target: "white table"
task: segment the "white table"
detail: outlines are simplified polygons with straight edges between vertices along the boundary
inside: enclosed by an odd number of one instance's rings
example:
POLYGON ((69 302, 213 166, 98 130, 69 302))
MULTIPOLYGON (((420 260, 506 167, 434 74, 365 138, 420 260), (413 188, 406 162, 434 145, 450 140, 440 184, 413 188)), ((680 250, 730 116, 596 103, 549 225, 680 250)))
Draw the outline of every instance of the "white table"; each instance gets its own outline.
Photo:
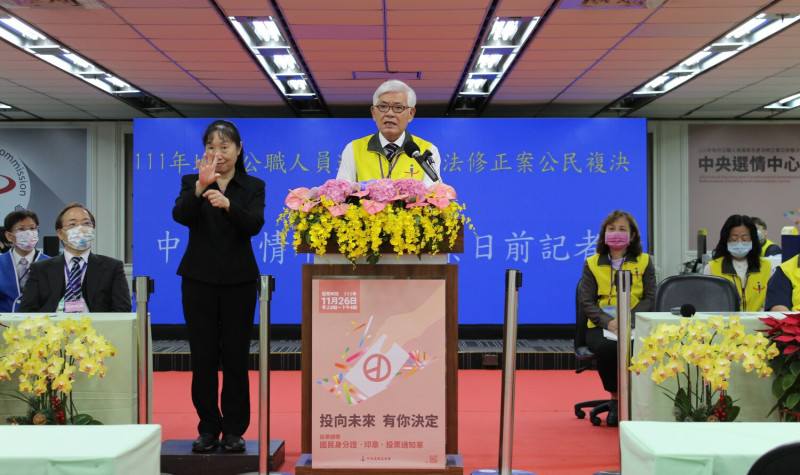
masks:
MULTIPOLYGON (((96 376, 89 379, 86 374, 76 374, 75 382, 73 386, 73 399, 79 413, 86 413, 106 424, 129 424, 138 422, 137 341, 137 322, 135 313, 91 313, 92 326, 98 333, 105 336, 117 350, 117 355, 106 359, 107 372, 103 379, 96 376)), ((25 414, 28 406, 23 402, 4 395, 0 395, 0 424, 4 424, 7 416, 25 414)), ((6 325, 18 324, 29 314, 0 314, 0 322, 6 325)), ((18 382, 13 380, 0 382, 0 392, 6 393, 18 391, 18 382)), ((74 319, 80 319, 80 315, 70 314, 56 314, 50 316, 53 321, 63 320, 70 316, 74 319)), ((5 328, 0 327, 0 335, 5 328)))
POLYGON ((97 426, 0 426, 0 438, 2 445, 0 452, 0 475, 93 475, 108 474, 131 475, 160 474, 161 425, 102 425, 97 426))
MULTIPOLYGON (((733 363, 730 377, 728 393, 741 409, 736 421, 751 422, 779 421, 777 409, 768 417, 767 415, 776 402, 776 398, 772 395, 771 386, 774 377, 763 379, 752 373, 746 373, 740 364, 733 363)), ((668 398, 662 389, 653 382, 650 376, 653 369, 649 368, 639 376, 631 372, 630 381, 631 403, 631 421, 674 421, 672 400, 668 398)), ((636 324, 634 344, 631 353, 635 357, 641 342, 640 338, 649 335, 653 329, 662 323, 677 324, 680 317, 667 312, 645 312, 636 314, 636 324)), ((732 314, 740 315, 740 321, 748 333, 768 327, 757 318, 768 315, 768 313, 741 312, 732 314)), ((693 318, 705 319, 722 314, 727 317, 731 312, 704 313, 699 311, 693 318)), ((663 382, 661 386, 676 392, 677 382, 672 378, 663 382)))
POLYGON ((775 447, 792 442, 800 441, 800 423, 753 422, 711 423, 622 421, 620 425, 621 475, 746 475, 750 468, 760 456, 775 447))

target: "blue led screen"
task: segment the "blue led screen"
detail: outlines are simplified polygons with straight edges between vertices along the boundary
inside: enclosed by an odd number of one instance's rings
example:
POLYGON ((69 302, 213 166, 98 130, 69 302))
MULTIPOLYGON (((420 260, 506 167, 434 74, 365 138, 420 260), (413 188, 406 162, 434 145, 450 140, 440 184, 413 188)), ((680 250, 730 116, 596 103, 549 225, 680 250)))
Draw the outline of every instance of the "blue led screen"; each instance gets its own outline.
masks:
MULTIPOLYGON (((518 314, 520 324, 573 324, 575 291, 584 259, 593 254, 601 221, 614 208, 631 212, 637 220, 647 250, 647 188, 646 123, 645 119, 414 119, 407 130, 437 145, 442 156, 442 179, 455 188, 476 230, 465 232, 464 253, 449 255, 448 261, 459 265, 459 324, 503 324, 506 269, 518 269, 523 275, 518 314)), ((350 140, 376 132, 372 119, 232 119, 241 132, 248 172, 266 181, 265 227, 251 240, 262 274, 272 274, 277 282, 270 312, 273 324, 299 324, 301 320, 301 266, 312 258, 279 246, 277 218, 290 188, 317 186, 336 176, 341 151, 350 140)), ((175 273, 186 246, 187 229, 172 220, 171 211, 180 188, 180 175, 195 172, 195 160, 203 154, 202 134, 212 119, 138 119, 134 121, 134 234, 133 275, 152 277, 156 286, 149 305, 153 324, 183 324, 179 277, 175 273)))

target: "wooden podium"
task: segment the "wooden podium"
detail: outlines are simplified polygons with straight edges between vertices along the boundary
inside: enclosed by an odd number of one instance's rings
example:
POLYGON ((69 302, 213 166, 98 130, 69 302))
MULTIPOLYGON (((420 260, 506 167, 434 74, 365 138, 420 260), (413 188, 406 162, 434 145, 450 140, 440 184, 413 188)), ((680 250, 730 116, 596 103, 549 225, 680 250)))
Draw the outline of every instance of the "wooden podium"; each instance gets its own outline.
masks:
MULTIPOLYGON (((458 323, 458 265, 446 263, 446 254, 423 255, 421 260, 416 256, 399 256, 405 259, 399 263, 396 255, 383 252, 380 264, 372 265, 364 263, 355 266, 340 255, 315 256, 315 264, 304 264, 302 272, 302 405, 301 456, 295 468, 296 475, 361 474, 433 474, 463 475, 463 465, 458 449, 458 398, 457 377, 458 361, 457 357, 458 323), (315 279, 435 279, 444 281, 445 293, 445 391, 446 405, 445 440, 446 462, 444 468, 404 468, 400 467, 363 469, 357 468, 314 468, 312 457, 312 400, 312 354, 314 346, 312 334, 312 284, 315 279)), ((463 252, 463 240, 459 239, 451 252, 463 252)), ((310 248, 298 252, 310 252, 310 248)))

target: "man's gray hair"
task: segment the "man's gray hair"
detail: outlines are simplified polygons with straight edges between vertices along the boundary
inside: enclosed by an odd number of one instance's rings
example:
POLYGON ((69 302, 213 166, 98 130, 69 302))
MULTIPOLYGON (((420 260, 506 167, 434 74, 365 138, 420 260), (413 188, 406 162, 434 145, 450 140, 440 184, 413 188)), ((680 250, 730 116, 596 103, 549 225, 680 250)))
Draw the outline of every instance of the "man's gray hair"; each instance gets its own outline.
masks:
POLYGON ((373 105, 377 106, 382 95, 391 92, 403 92, 406 94, 407 106, 411 107, 415 107, 416 103, 416 95, 413 89, 403 82, 398 80, 387 80, 376 90, 373 96, 373 105))

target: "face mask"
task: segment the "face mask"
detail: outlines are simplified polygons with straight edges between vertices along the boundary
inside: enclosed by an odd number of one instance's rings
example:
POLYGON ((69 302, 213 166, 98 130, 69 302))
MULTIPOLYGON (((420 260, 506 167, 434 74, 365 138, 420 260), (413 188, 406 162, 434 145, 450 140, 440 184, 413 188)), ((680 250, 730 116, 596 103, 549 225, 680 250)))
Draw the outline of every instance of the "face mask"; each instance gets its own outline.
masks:
POLYGON ((94 239, 94 228, 83 226, 78 226, 66 231, 67 240, 71 247, 79 251, 83 251, 90 248, 94 239))
POLYGON ((606 232, 605 237, 605 242, 610 248, 614 250, 618 250, 623 249, 627 247, 630 241, 630 236, 628 232, 619 231, 615 232, 606 232))
POLYGON ((744 258, 751 251, 752 247, 752 242, 729 242, 727 245, 728 250, 733 257, 738 258, 744 258))
POLYGON ((762 231, 758 230, 757 232, 758 240, 761 241, 764 239, 762 233, 762 231))
POLYGON ((19 231, 15 233, 14 232, 15 240, 14 246, 21 250, 25 252, 29 252, 34 249, 35 246, 38 241, 38 230, 27 230, 25 231, 19 231))

